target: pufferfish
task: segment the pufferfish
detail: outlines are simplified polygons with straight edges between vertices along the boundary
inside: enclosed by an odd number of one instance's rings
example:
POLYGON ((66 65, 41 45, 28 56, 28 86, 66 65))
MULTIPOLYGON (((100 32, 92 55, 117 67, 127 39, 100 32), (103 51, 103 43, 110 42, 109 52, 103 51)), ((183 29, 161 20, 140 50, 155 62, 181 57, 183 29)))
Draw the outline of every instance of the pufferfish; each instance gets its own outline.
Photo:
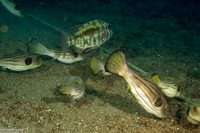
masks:
POLYGON ((36 68, 42 65, 43 61, 39 56, 27 54, 22 54, 24 55, 9 56, 11 57, 1 58, 0 61, 0 66, 4 69, 9 69, 15 71, 24 71, 36 68))
POLYGON ((117 74, 123 77, 126 81, 132 93, 135 97, 140 105, 149 113, 150 113, 160 118, 162 118, 166 117, 166 110, 168 105, 163 94, 162 93, 159 87, 159 86, 149 79, 138 74, 130 69, 127 64, 125 56, 123 50, 118 50, 112 54, 108 59, 105 65, 105 67, 106 71, 117 74))
POLYGON ((77 53, 80 53, 90 51, 88 50, 93 49, 98 47, 102 44, 109 40, 113 33, 111 29, 110 28, 110 24, 102 20, 94 20, 90 21, 77 27, 77 29, 75 33, 71 36, 66 35, 62 29, 60 27, 61 37, 61 44, 63 55, 65 55, 67 49, 70 47, 77 53))
POLYGON ((191 105, 186 109, 185 114, 185 115, 188 121, 189 121, 193 124, 200 124, 200 106, 197 106, 191 105))
POLYGON ((66 85, 64 86, 59 87, 58 92, 61 94, 69 95, 71 99, 70 99, 73 105, 74 103, 75 105, 75 102, 84 96, 85 88, 85 84, 82 79, 78 76, 72 76, 70 75, 67 80, 66 85))
POLYGON ((181 93, 181 91, 180 86, 178 86, 173 82, 161 81, 157 74, 156 73, 152 75, 151 79, 160 87, 162 91, 166 96, 171 98, 175 97, 179 97, 181 93))

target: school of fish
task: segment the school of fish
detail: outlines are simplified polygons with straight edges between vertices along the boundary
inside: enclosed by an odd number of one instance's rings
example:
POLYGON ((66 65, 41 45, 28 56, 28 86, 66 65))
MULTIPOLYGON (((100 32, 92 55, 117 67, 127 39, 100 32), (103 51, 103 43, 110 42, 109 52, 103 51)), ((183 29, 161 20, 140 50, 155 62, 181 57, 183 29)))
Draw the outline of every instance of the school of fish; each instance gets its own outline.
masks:
MULTIPOLYGON (((108 41, 112 37, 113 33, 110 27, 110 24, 104 21, 99 19, 95 19, 75 27, 74 33, 71 35, 66 35, 64 31, 60 27, 61 39, 61 50, 55 50, 49 49, 34 38, 33 38, 26 44, 27 48, 27 53, 19 55, 14 55, 6 57, 0 58, 0 65, 3 69, 1 70, 7 71, 6 69, 13 71, 25 71, 37 68, 43 64, 43 60, 38 56, 40 55, 49 56, 63 63, 69 64, 81 61, 85 59, 88 52, 100 46, 108 41)), ((92 57, 90 63, 90 67, 94 75, 97 75, 100 71, 105 76, 110 75, 113 73, 123 77, 125 81, 126 81, 131 92, 137 100, 138 103, 149 113, 159 118, 163 118, 167 117, 169 107, 167 102, 165 96, 171 98, 178 97, 182 98, 180 87, 174 82, 161 81, 157 74, 153 74, 151 78, 145 77, 135 71, 130 69, 127 63, 124 51, 119 49, 112 53, 111 55, 101 54, 101 57, 92 57)), ((66 94, 72 97, 73 105, 77 99, 78 100, 84 96, 85 88, 85 83, 80 77, 76 76, 72 76, 67 80, 67 85, 59 87, 58 92, 62 94, 66 94)), ((196 124, 200 124, 200 105, 191 104, 186 107, 185 112, 185 116, 191 123, 196 124)), ((1 0, 1 2, 6 9, 11 13, 22 18, 26 15, 23 9, 18 5, 14 2, 10 0, 1 0)))

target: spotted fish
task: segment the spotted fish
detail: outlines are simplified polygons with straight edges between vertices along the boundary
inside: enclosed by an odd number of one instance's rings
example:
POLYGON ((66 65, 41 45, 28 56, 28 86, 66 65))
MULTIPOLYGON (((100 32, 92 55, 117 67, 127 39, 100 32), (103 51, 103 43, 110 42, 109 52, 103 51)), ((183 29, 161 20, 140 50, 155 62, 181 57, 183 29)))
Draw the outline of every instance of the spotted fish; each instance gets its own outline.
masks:
POLYGON ((0 66, 4 68, 5 69, 9 69, 15 71, 25 71, 31 69, 37 68, 37 67, 41 66, 42 62, 43 64, 42 58, 41 60, 38 56, 34 55, 30 55, 26 54, 25 55, 11 56, 13 57, 4 58, 0 59, 0 66))
POLYGON ((105 67, 106 71, 110 72, 115 73, 123 77, 126 81, 132 93, 135 97, 140 105, 148 112, 160 118, 162 118, 166 116, 167 103, 159 87, 152 81, 151 80, 144 77, 131 70, 127 65, 125 56, 122 50, 118 50, 112 54, 108 59, 105 65, 105 67))
POLYGON ((62 29, 60 29, 61 33, 62 40, 61 43, 63 54, 64 56, 66 52, 66 50, 67 48, 72 47, 73 50, 78 53, 89 51, 91 49, 99 47, 99 46, 107 41, 111 37, 113 33, 111 29, 109 24, 102 20, 92 20, 78 27, 75 33, 71 36, 65 35, 65 34, 62 29))

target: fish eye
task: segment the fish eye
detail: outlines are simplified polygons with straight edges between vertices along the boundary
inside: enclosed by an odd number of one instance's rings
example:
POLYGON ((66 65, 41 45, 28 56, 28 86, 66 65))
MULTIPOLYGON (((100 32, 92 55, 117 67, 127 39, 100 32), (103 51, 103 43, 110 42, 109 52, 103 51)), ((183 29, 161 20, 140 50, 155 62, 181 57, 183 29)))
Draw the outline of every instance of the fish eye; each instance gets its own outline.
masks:
POLYGON ((163 103, 163 100, 160 98, 158 98, 154 104, 156 107, 161 107, 163 103))
POLYGON ((74 52, 74 57, 77 58, 78 57, 78 53, 74 52))
POLYGON ((20 10, 20 6, 18 5, 16 5, 15 8, 16 10, 20 10))
POLYGON ((28 65, 30 65, 32 62, 32 58, 31 57, 27 57, 25 60, 25 64, 28 65))

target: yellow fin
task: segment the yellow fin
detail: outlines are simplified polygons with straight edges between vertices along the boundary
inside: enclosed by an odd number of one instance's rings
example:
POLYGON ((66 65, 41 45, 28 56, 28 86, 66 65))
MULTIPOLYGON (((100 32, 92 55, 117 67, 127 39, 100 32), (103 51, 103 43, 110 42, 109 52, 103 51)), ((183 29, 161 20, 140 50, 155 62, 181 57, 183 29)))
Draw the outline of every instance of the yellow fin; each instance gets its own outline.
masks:
POLYGON ((48 49, 34 38, 33 38, 26 44, 27 48, 27 51, 31 53, 43 55, 47 55, 48 49))
POLYGON ((157 74, 155 73, 154 73, 151 78, 157 85, 160 81, 160 80, 157 74))
POLYGON ((101 64, 100 59, 99 61, 96 57, 92 57, 92 60, 90 62, 90 67, 92 71, 96 76, 98 72, 102 70, 101 64))
POLYGON ((58 89, 58 93, 59 92, 62 94, 71 94, 72 88, 70 87, 62 87, 58 89))
POLYGON ((130 90, 131 87, 129 83, 127 85, 126 92, 125 90, 124 95, 127 95, 129 90, 130 90))
POLYGON ((120 75, 123 76, 125 71, 123 70, 126 69, 127 65, 125 56, 123 50, 120 49, 116 51, 111 55, 110 54, 110 58, 109 56, 108 59, 105 65, 105 68, 107 72, 115 73, 120 75))
POLYGON ((131 86, 132 85, 128 84, 127 88, 127 92, 131 87, 131 86))

